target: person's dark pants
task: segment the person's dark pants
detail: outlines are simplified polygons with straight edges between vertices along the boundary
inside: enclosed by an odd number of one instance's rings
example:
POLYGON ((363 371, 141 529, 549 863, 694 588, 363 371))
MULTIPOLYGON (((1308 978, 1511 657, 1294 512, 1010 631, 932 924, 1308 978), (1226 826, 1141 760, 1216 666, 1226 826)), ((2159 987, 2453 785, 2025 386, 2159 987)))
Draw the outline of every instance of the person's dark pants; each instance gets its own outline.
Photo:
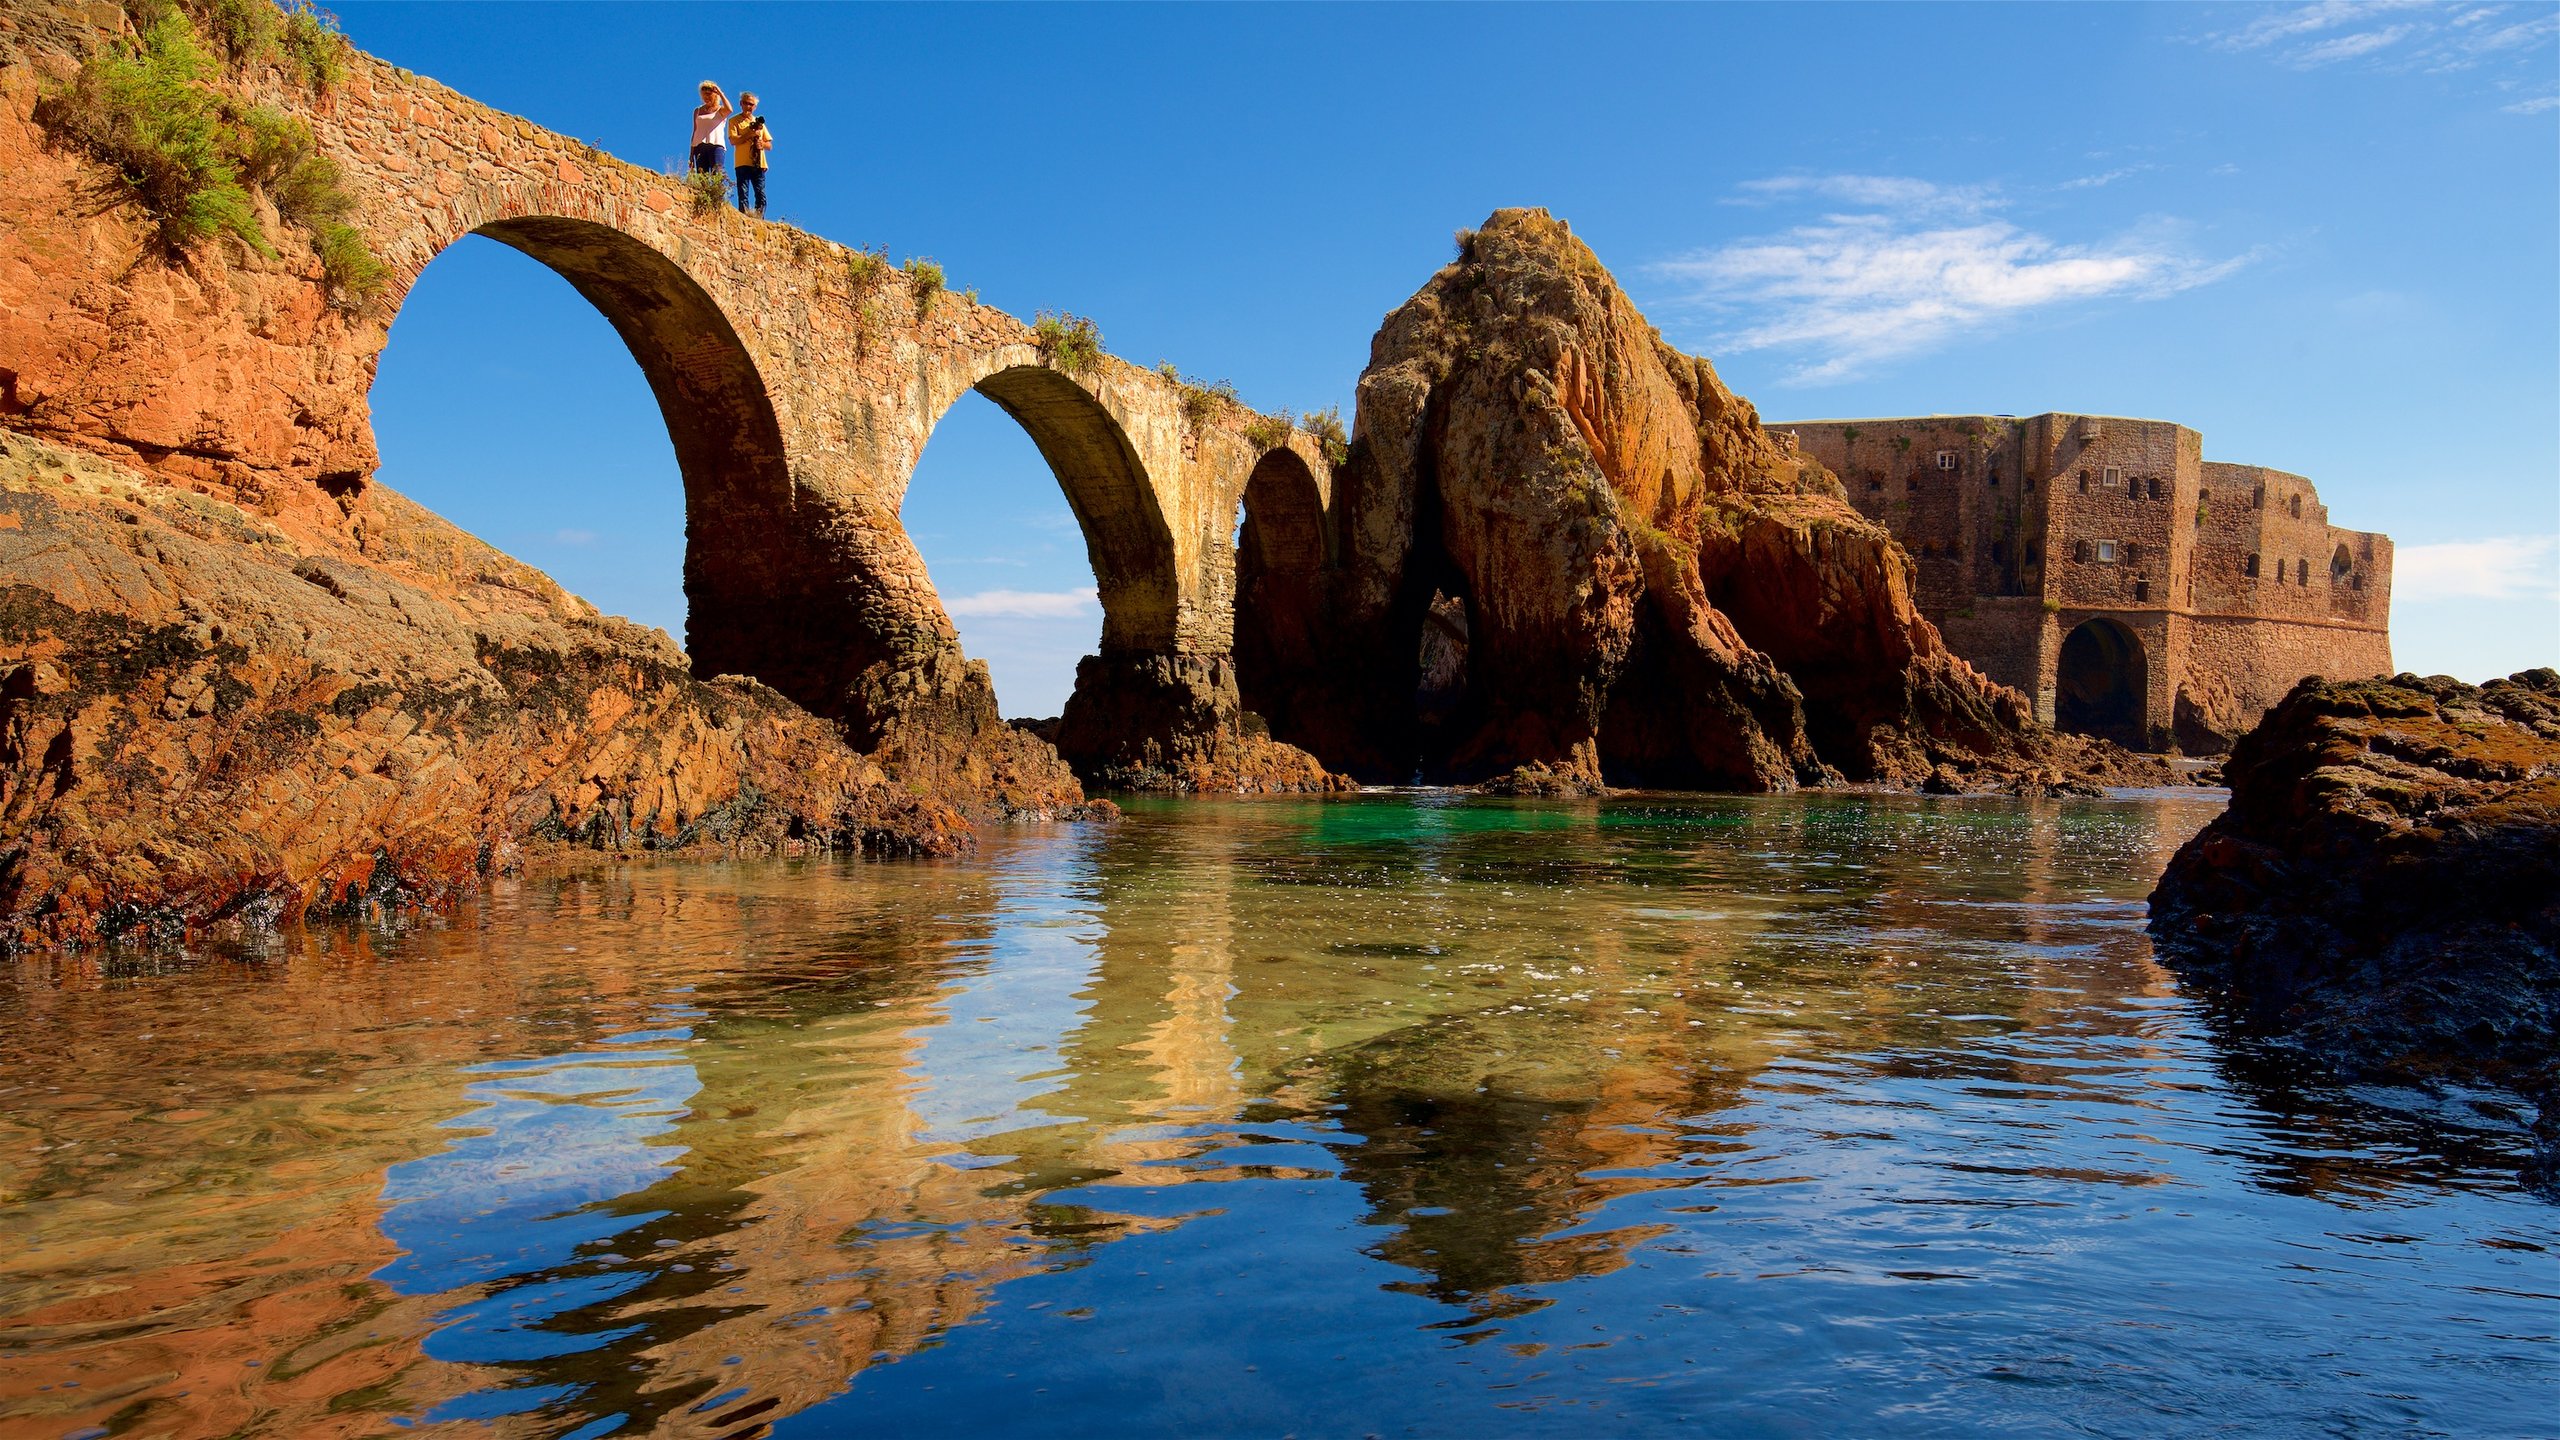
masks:
POLYGON ((725 147, 717 144, 701 143, 692 146, 690 160, 691 170, 697 173, 718 173, 723 167, 725 147))
POLYGON ((739 166, 736 170, 735 192, 737 204, 741 211, 750 211, 761 216, 766 206, 766 180, 768 166, 739 166), (753 195, 752 207, 749 202, 750 190, 753 195))

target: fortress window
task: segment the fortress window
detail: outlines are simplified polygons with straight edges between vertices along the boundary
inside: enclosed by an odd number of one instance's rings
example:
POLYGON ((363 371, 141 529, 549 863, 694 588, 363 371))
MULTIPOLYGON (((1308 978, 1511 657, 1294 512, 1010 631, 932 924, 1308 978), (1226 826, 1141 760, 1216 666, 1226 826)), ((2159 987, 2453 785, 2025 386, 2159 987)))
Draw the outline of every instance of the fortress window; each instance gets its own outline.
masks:
POLYGON ((2164 493, 2162 483, 2157 477, 2148 480, 2148 494, 2150 499, 2156 501, 2162 499, 2164 493))
POLYGON ((2073 553, 2074 560, 2078 562, 2085 562, 2090 559, 2091 551, 2090 541, 2084 540, 2075 541, 2073 553))
POLYGON ((2265 501, 2265 488, 2262 484, 2254 488, 2252 503, 2252 508, 2263 508, 2265 501))
POLYGON ((2102 485, 2107 488, 2119 488, 2123 483, 2122 468, 2109 466, 2103 468, 2102 479, 2102 485))
POLYGON ((2081 470, 2078 474, 2079 489, 2081 493, 2088 493, 2090 486, 2090 473, 2086 470, 2081 470))
POLYGON ((2040 548, 2035 541, 2029 540, 2025 547, 2025 564, 2029 566, 2037 565, 2040 561, 2040 548))
POLYGON ((1870 492, 1881 492, 1885 486, 1881 477, 1870 475, 1867 482, 1867 487, 1870 492))
POLYGON ((2289 509, 2292 518, 2300 518, 2302 511, 2302 503, 2301 496, 2297 494, 2291 498, 2289 509))
POLYGON ((1941 450, 1936 453, 1936 468, 1941 471, 1951 472, 1959 469, 1957 453, 1951 450, 1941 450))
POLYGON ((2006 559, 2006 543, 1995 539, 1990 546, 1990 558, 1995 563, 2003 563, 2006 559))
POLYGON ((2149 590, 2149 582, 2145 580, 2136 580, 2134 588, 2134 598, 2137 603, 2146 602, 2150 599, 2149 590))
POLYGON ((2307 559, 2297 559, 2297 586, 2307 588, 2309 568, 2307 559))
POLYGON ((2095 543, 2095 558, 2099 564, 2117 564, 2119 547, 2118 542, 2111 540, 2102 540, 2095 543))
POLYGON ((2022 493, 2034 493, 2037 483, 2032 475, 2022 477, 2022 493))
POLYGON ((2251 553, 2246 556, 2245 573, 2248 578, 2256 578, 2260 576, 2261 566, 2260 556, 2256 553, 2251 553))
POLYGON ((2126 564, 2137 563, 2140 557, 2141 547, 2139 542, 2125 542, 2122 549, 2123 558, 2126 564))
POLYGON ((2000 483, 2000 476, 1996 464, 1986 467, 1986 483, 1991 488, 1997 488, 2000 483))

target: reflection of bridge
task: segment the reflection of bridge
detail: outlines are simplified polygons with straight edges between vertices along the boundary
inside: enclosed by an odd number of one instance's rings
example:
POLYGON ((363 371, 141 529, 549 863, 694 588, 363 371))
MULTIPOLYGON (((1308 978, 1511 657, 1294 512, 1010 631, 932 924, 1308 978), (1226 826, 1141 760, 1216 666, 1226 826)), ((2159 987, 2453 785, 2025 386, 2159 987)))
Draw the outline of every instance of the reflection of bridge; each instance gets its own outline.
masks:
MULTIPOLYGON (((476 233, 512 246, 561 274, 613 324, 646 376, 668 425, 687 497, 688 649, 698 674, 750 674, 819 713, 845 721, 856 744, 871 749, 899 724, 954 705, 973 710, 988 681, 962 662, 954 629, 898 516, 905 489, 934 425, 965 391, 982 392, 1023 426, 1056 474, 1087 541, 1104 614, 1100 662, 1083 667, 1064 737, 1080 764, 1132 743, 1126 716, 1158 716, 1158 725, 1232 726, 1236 519, 1245 501, 1294 534, 1318 526, 1331 479, 1320 445, 1305 434, 1254 427, 1251 411, 1194 391, 1120 359, 1054 355, 1022 322, 795 229, 693 204, 685 186, 358 54, 347 81, 321 97, 273 84, 259 98, 308 119, 321 147, 345 169, 361 226, 392 271, 382 302, 367 318, 317 323, 296 374, 253 356, 246 385, 204 389, 204 409, 265 411, 230 428, 267 438, 269 453, 237 456, 249 468, 343 492, 376 466, 365 400, 390 321, 423 268, 454 241, 476 233)), ((186 416, 162 416, 159 429, 198 434, 186 416)))

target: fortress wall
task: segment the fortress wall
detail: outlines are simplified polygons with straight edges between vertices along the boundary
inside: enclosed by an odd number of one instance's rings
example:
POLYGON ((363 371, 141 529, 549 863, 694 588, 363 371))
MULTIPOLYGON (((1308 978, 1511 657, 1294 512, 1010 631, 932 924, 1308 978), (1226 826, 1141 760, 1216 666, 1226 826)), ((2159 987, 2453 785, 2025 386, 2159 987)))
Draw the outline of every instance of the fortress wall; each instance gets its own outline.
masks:
MULTIPOLYGON (((2017 689, 2034 701, 2050 686, 2051 658, 2059 642, 2052 616, 2034 596, 1974 597, 1966 605, 1935 620, 1948 647, 1997 682, 2017 689)), ((2050 714, 2049 698, 2042 713, 2050 714)))
POLYGON ((2364 678, 2393 673, 2388 634, 2379 629, 2327 620, 2273 620, 2256 617, 2199 615, 2186 620, 2187 641, 2175 722, 2178 744, 2191 753, 2219 753, 2305 677, 2364 678))
POLYGON ((2198 432, 2164 421, 2049 413, 2033 417, 1941 416, 1780 423, 1806 453, 1836 471, 1860 511, 1886 525, 1915 557, 1921 606, 1955 651, 1998 680, 2027 692, 2050 719, 2061 642, 2079 623, 2104 616, 2133 632, 2144 645, 2146 720, 2158 741, 2217 752, 2305 674, 2355 678, 2388 670, 2392 545, 2387 536, 2335 527, 2309 479, 2268 467, 2204 461, 2198 432), (1937 471, 1938 451, 1953 452, 1955 472, 1937 471), (2117 545, 2113 564, 2098 559, 2100 541, 2117 545))
POLYGON ((2027 424, 2027 460, 2045 476, 2050 518, 2047 596, 2067 608, 2138 609, 2169 606, 2182 600, 2180 581, 2196 474, 2201 465, 2201 440, 2195 431, 2163 422, 2087 416, 2039 416, 2027 424), (2113 563, 2100 558, 2110 541, 2117 549, 2113 563))

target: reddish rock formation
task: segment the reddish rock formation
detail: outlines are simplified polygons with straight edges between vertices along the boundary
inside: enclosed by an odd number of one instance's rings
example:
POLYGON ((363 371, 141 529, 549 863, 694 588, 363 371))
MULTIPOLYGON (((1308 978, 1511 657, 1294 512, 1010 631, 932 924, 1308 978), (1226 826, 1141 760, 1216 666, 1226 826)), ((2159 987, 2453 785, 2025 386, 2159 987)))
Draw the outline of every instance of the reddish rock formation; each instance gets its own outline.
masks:
POLYGON ((2349 1070, 2401 1076, 2435 1074, 2502 1080, 2543 1098, 2546 1143, 2560 1140, 2560 896, 2560 674, 2541 668, 2476 688, 2439 677, 2302 682, 2235 747, 2227 766, 2231 807, 2179 850, 2151 898, 2153 936, 2167 961, 2256 1023, 2279 1030, 2349 1070))
MULTIPOLYGON (((8 436, 0 448, 0 943, 83 941, 122 934, 169 935, 232 917, 258 920, 450 899, 541 842, 754 851, 809 846, 940 855, 968 843, 963 815, 892 780, 821 720, 750 680, 697 681, 663 634, 601 616, 547 580, 378 486, 357 499, 253 507, 221 492, 178 488, 25 436, 8 436)), ((1013 798, 1028 809, 1077 803, 1081 794, 1037 776, 1013 798)))
POLYGON ((1362 778, 1481 780, 1528 767, 1505 784, 1543 794, 1610 783, 1764 790, 1838 778, 1910 785, 1945 767, 1977 786, 2047 787, 2113 758, 2108 749, 2055 738, 2032 724, 2022 698, 1953 657, 1912 603, 1912 563, 1887 532, 1850 508, 1830 474, 1769 434, 1706 362, 1666 347, 1589 250, 1542 210, 1504 210, 1461 240, 1461 255, 1385 321, 1360 384, 1353 460, 1335 479, 1341 560, 1331 585, 1299 615, 1259 615, 1238 650, 1259 666, 1247 694, 1290 693, 1278 733, 1362 778), (1425 631, 1463 649, 1462 680, 1424 675, 1425 631), (1286 640, 1291 629, 1328 636, 1320 645, 1286 640))

